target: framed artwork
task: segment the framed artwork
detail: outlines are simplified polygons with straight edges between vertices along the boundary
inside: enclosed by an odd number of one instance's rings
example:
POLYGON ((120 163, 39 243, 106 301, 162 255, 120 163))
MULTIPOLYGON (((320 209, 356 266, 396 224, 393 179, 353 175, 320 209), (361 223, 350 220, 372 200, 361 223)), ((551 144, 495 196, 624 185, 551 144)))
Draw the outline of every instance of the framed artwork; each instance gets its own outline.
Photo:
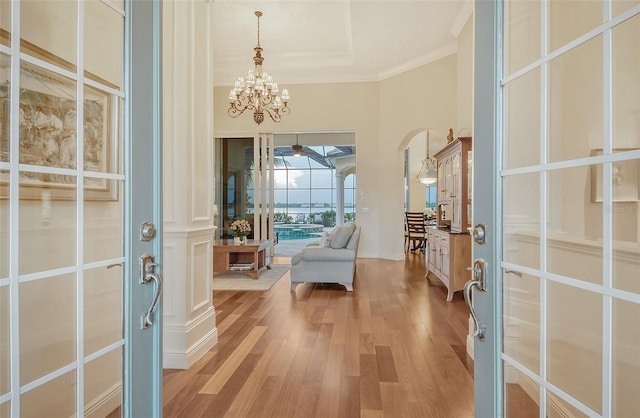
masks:
MULTIPOLYGON (((40 167, 51 167, 74 170, 82 163, 84 170, 102 173, 117 173, 118 155, 118 131, 115 127, 114 120, 116 98, 110 93, 88 85, 83 86, 84 96, 83 105, 84 121, 83 125, 84 156, 77 156, 77 118, 78 108, 76 88, 76 81, 42 67, 22 61, 20 72, 20 97, 13 100, 19 100, 19 163, 40 167)), ((32 171, 20 171, 20 199, 40 199, 46 189, 47 197, 56 200, 76 200, 76 188, 84 186, 85 200, 118 200, 118 181, 84 176, 84 185, 76 184, 77 176, 73 175, 44 173, 32 171)), ((10 122, 10 84, 7 82, 0 84, 0 157, 8 162, 10 122)), ((6 172, 0 179, 0 198, 8 198, 6 172)), ((59 58, 52 57, 44 60, 59 63, 59 58)), ((47 53, 39 50, 40 56, 47 53)))
MULTIPOLYGON (((635 202, 640 201, 640 161, 636 159, 631 160, 612 162, 612 198, 613 202, 635 202)), ((603 181, 602 164, 597 164, 592 166, 591 171, 591 198, 592 202, 602 202, 602 187, 603 181)), ((602 149, 595 149, 591 151, 591 156, 602 155, 602 149)), ((614 152, 629 151, 637 148, 631 148, 629 149, 614 149, 614 152)))

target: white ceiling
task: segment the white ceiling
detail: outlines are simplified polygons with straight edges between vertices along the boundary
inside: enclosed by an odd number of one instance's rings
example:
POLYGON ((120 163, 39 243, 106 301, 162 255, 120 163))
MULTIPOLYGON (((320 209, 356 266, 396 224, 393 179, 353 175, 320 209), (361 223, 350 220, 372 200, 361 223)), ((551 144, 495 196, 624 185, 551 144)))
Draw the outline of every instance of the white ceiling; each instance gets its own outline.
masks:
POLYGON ((456 52, 456 38, 471 14, 472 4, 470 0, 418 0, 414 1, 392 0, 340 0, 254 1, 214 0, 212 7, 214 85, 231 85, 240 76, 246 76, 247 71, 253 67, 252 59, 257 41, 257 19, 254 13, 257 9, 264 13, 260 21, 260 39, 264 60, 263 69, 273 75, 282 88, 289 84, 364 81, 378 81, 456 52))

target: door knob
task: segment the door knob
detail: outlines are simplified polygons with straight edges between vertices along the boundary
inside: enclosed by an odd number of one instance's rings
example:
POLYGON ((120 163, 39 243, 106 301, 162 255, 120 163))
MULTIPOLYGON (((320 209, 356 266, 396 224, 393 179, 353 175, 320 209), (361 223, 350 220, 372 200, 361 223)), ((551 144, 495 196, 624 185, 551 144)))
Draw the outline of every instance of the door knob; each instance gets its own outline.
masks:
POLYGON ((477 243, 481 245, 485 244, 485 225, 481 223, 480 223, 475 226, 476 227, 470 227, 466 229, 471 233, 473 237, 476 242, 477 243))

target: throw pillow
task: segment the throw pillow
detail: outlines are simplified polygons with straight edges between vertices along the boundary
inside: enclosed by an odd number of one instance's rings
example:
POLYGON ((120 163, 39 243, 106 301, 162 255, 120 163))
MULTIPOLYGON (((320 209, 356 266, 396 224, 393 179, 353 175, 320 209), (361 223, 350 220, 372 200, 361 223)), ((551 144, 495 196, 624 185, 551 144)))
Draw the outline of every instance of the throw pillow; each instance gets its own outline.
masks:
POLYGON ((334 249, 339 249, 344 248, 347 244, 349 240, 355 229, 355 225, 353 223, 349 223, 342 226, 337 227, 332 231, 334 235, 330 243, 330 247, 334 249))
POLYGON ((331 237, 331 236, 328 232, 324 232, 320 240, 319 246, 322 247, 326 248, 330 247, 331 237))

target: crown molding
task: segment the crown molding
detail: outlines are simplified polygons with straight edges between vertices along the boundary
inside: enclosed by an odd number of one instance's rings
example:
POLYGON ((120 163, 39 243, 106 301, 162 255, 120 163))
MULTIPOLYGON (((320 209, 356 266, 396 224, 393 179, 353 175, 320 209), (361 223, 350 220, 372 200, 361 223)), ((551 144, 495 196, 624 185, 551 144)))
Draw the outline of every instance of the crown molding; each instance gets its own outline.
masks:
POLYGON ((470 0, 466 0, 464 3, 462 8, 453 23, 450 29, 450 33, 457 39, 467 23, 473 14, 473 2, 470 0))
POLYGON ((419 67, 457 53, 457 42, 453 42, 445 46, 429 53, 415 58, 409 62, 380 73, 377 81, 381 81, 419 67))

